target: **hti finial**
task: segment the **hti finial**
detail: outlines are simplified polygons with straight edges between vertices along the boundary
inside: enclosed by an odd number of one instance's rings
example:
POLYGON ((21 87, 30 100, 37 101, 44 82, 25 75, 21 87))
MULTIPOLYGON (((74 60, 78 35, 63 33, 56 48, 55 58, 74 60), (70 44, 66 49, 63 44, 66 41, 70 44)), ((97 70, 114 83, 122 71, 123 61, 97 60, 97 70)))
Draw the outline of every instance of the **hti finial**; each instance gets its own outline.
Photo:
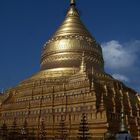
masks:
POLYGON ((94 74, 94 69, 92 65, 92 77, 94 74))
POLYGON ((125 120, 125 114, 123 102, 123 96, 122 94, 120 98, 121 104, 121 114, 120 118, 121 116, 120 120, 121 118, 120 127, 120 132, 128 132, 125 120))
POLYGON ((92 65, 92 77, 91 81, 92 79, 91 84, 91 90, 94 90, 95 86, 94 88, 94 70, 92 65))
POLYGON ((101 97, 101 99, 99 107, 99 111, 101 111, 101 112, 105 110, 104 101, 104 94, 102 92, 101 97))
POLYGON ((76 5, 76 1, 74 0, 70 0, 70 5, 76 5))
POLYGON ((83 52, 82 55, 82 59, 81 63, 80 70, 82 73, 85 72, 86 72, 86 68, 85 59, 85 52, 83 52))

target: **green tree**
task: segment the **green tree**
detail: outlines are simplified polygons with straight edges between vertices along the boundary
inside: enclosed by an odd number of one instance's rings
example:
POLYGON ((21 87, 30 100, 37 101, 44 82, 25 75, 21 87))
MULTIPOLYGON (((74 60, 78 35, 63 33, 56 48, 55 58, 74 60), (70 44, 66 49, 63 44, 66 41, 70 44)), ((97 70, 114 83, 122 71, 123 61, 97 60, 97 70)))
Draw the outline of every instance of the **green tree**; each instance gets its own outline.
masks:
POLYGON ((39 135, 39 139, 44 140, 46 139, 46 134, 47 136, 46 132, 44 120, 42 118, 41 122, 39 135))
POLYGON ((89 140, 90 139, 90 135, 88 126, 87 117, 85 113, 83 113, 81 119, 79 130, 78 137, 79 140, 89 140))
POLYGON ((7 134, 8 130, 7 129, 7 125, 4 123, 1 128, 1 135, 3 140, 5 140, 7 138, 7 134))
POLYGON ((68 135, 67 127, 65 121, 65 120, 62 116, 58 127, 57 138, 61 140, 66 140, 68 135))
POLYGON ((13 123, 11 130, 11 132, 9 134, 9 139, 12 140, 18 140, 19 139, 19 135, 18 131, 17 126, 16 118, 14 118, 13 123))

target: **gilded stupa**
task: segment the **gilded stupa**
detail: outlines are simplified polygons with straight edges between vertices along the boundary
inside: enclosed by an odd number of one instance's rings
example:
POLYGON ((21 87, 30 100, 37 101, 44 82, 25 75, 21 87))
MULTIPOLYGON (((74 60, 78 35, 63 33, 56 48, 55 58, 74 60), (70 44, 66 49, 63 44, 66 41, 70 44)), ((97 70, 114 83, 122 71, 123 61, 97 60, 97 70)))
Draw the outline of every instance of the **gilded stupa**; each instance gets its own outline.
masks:
POLYGON ((7 126, 8 134, 14 128, 18 134, 26 134, 22 132, 28 129, 29 136, 33 130, 36 137, 41 137, 44 133, 44 137, 48 140, 60 138, 61 133, 65 134, 65 139, 77 139, 79 134, 79 126, 82 114, 85 114, 87 119, 89 134, 92 139, 98 140, 102 140, 108 137, 113 139, 120 128, 121 116, 120 118, 122 103, 124 107, 126 125, 134 140, 140 140, 140 98, 137 92, 123 84, 122 82, 115 79, 104 71, 104 63, 102 51, 100 44, 94 38, 81 21, 79 13, 77 9, 75 0, 71 0, 70 6, 63 22, 51 38, 44 44, 41 57, 40 66, 40 71, 21 82, 16 86, 6 91, 3 96, 0 111, 0 126, 7 126), (65 131, 60 131, 63 127, 65 124, 65 131), (123 102, 121 99, 123 96, 123 102))

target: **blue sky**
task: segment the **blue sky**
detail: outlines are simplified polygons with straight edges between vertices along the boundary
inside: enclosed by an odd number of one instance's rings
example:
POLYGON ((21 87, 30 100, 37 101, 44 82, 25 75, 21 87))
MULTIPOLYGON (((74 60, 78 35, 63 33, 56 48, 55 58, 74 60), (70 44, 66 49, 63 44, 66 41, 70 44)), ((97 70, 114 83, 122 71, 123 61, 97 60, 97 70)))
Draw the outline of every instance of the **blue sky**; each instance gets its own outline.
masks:
MULTIPOLYGON (((68 7, 69 7, 69 0, 13 0, 0 0, 0 65, 0 90, 10 87, 14 85, 28 77, 39 70, 40 57, 43 44, 49 39, 63 20, 68 7)), ((133 88, 140 91, 140 48, 140 0, 77 0, 77 6, 80 12, 82 21, 84 22, 86 26, 96 39, 102 46, 104 55, 105 63, 105 68, 107 72, 108 72, 116 78, 120 79, 133 88)))

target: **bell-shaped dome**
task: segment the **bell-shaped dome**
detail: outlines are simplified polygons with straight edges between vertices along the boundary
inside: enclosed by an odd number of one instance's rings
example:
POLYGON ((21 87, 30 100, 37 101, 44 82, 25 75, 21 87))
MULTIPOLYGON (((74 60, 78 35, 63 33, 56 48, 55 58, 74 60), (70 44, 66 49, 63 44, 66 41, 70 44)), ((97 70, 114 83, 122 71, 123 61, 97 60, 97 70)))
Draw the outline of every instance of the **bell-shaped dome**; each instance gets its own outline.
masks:
POLYGON ((66 15, 65 19, 61 25, 52 37, 44 46, 44 47, 41 59, 41 70, 53 70, 57 71, 58 70, 63 72, 70 71, 78 70, 80 66, 82 58, 82 53, 84 52, 85 57, 85 61, 87 68, 87 69, 91 69, 92 66, 99 71, 104 71, 104 64, 102 55, 102 51, 100 46, 95 40, 89 32, 81 21, 80 18, 79 13, 74 2, 72 4, 72 1, 69 9, 66 15))

